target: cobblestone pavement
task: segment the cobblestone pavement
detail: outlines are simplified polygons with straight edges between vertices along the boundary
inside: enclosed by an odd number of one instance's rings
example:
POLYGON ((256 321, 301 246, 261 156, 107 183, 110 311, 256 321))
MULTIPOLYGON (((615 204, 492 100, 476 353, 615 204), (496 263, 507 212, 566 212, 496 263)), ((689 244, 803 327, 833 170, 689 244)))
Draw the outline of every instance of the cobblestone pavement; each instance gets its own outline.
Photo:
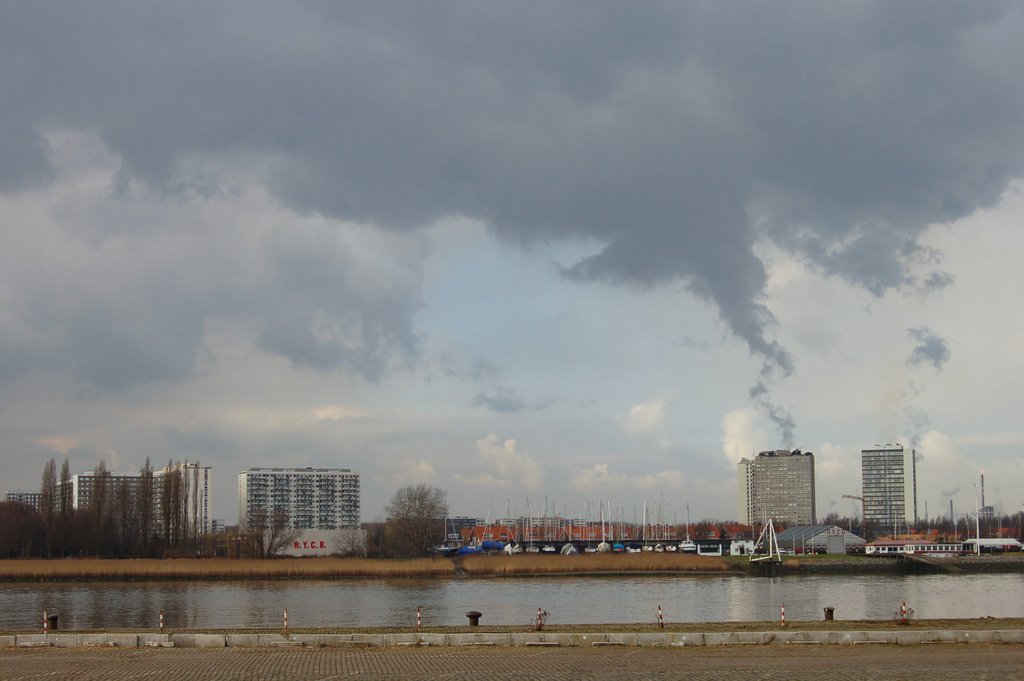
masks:
POLYGON ((821 679, 832 681, 871 679, 943 681, 947 680, 1024 679, 1024 645, 951 645, 896 646, 886 645, 840 646, 745 646, 679 649, 653 648, 452 648, 339 650, 335 649, 12 649, 0 650, 0 681, 18 681, 68 679, 79 681, 165 679, 225 681, 263 679, 315 680, 346 679, 542 679, 546 681, 603 679, 753 679, 789 681, 821 679))

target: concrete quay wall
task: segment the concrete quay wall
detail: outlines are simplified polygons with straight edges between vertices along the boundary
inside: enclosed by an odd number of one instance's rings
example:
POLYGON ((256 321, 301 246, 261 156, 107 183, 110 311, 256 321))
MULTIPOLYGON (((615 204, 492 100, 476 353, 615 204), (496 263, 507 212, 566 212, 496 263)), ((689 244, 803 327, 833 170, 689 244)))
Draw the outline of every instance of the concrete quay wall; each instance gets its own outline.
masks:
POLYGON ((931 643, 995 643, 1024 644, 1024 629, 996 630, 903 629, 896 631, 809 631, 805 630, 752 632, 640 632, 618 633, 611 632, 423 633, 277 634, 255 633, 184 633, 164 634, 142 633, 68 633, 0 635, 0 647, 183 647, 187 648, 262 647, 387 647, 420 646, 454 647, 473 646, 510 646, 595 647, 599 646, 662 647, 756 645, 867 645, 875 644, 912 645, 931 643))

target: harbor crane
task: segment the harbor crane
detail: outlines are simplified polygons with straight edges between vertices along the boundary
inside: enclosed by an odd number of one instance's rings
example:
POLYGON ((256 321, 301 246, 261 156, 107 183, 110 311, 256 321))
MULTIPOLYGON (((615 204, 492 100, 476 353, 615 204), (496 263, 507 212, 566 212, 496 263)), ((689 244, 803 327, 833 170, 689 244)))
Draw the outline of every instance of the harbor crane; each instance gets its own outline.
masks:
POLYGON ((847 494, 843 494, 841 498, 846 498, 854 500, 857 500, 861 502, 861 514, 862 532, 864 531, 863 526, 866 526, 866 519, 864 516, 864 500, 862 496, 859 496, 847 494))

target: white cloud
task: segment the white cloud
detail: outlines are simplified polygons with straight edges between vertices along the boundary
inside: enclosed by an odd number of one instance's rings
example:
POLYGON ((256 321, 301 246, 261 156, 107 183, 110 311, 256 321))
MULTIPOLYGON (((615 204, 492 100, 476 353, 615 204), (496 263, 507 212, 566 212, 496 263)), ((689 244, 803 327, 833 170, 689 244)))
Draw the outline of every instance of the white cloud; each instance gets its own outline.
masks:
POLYGON ((815 452, 815 473, 817 481, 832 481, 836 480, 849 481, 852 476, 859 476, 859 468, 855 469, 852 463, 859 463, 859 450, 839 446, 829 442, 821 444, 815 452))
POLYGON ((576 474, 570 482, 571 487, 580 492, 587 492, 604 489, 625 489, 646 491, 655 490, 678 490, 682 488, 685 479, 683 473, 678 470, 665 470, 657 473, 633 475, 611 471, 607 462, 595 465, 576 474))
POLYGON ((506 479, 500 479, 489 473, 484 473, 474 476, 468 476, 457 473, 452 478, 457 484, 469 486, 489 488, 501 488, 506 489, 514 487, 513 481, 506 479))
POLYGON ((66 456, 80 445, 76 439, 69 437, 56 435, 37 439, 34 443, 55 453, 66 456))
POLYGON ((731 467, 735 467, 742 458, 749 458, 758 452, 767 449, 764 445, 768 438, 767 434, 757 428, 759 417, 758 413, 751 407, 733 410, 723 418, 721 423, 722 429, 721 441, 723 454, 731 467))
POLYGON ((317 422, 328 421, 340 421, 370 417, 370 412, 365 409, 338 404, 334 404, 316 408, 313 409, 313 417, 317 422))
POLYGON ((424 460, 417 460, 403 459, 399 464, 397 470, 392 476, 392 480, 399 485, 403 485, 427 482, 431 480, 436 474, 435 468, 428 462, 424 460))
POLYGON ((514 438, 500 441, 497 435, 492 433, 476 441, 477 451, 486 463, 502 476, 518 478, 523 487, 528 491, 534 491, 540 488, 542 481, 542 472, 539 463, 527 452, 518 450, 517 442, 514 438))
POLYGON ((622 426, 627 432, 636 435, 655 433, 660 433, 664 426, 665 406, 665 400, 657 399, 647 402, 638 404, 632 407, 628 415, 619 420, 622 426))

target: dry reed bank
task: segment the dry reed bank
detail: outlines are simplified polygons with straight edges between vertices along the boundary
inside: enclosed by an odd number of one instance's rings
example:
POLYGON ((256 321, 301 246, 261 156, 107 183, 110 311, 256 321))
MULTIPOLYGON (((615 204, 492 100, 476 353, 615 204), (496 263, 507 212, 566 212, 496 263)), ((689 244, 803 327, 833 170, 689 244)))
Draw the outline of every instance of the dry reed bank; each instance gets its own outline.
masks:
POLYGON ((673 554, 586 554, 571 556, 541 556, 524 554, 511 556, 471 556, 465 559, 427 558, 400 560, 384 560, 349 558, 287 558, 258 560, 220 559, 60 559, 0 560, 0 581, 123 581, 378 578, 553 575, 566 574, 677 573, 723 572, 735 569, 721 559, 673 554))

